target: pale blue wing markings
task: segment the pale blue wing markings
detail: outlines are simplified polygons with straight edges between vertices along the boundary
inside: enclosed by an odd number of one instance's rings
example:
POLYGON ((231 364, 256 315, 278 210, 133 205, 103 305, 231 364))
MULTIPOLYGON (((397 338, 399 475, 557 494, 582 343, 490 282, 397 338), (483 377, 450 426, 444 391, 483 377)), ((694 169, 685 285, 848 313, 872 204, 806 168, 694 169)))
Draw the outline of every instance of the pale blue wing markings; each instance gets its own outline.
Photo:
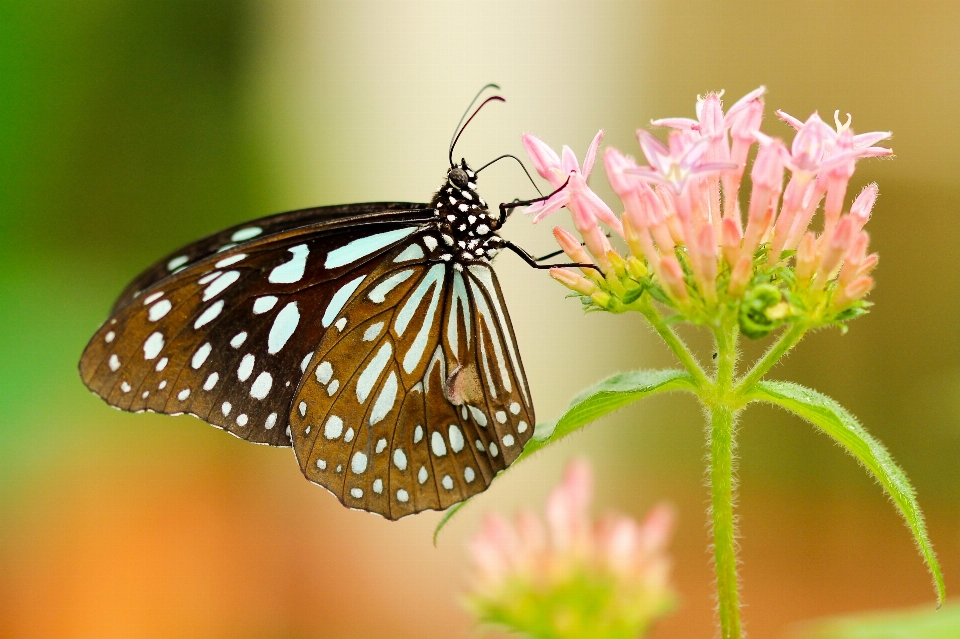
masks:
POLYGON ((488 266, 472 265, 468 267, 470 271, 481 283, 486 290, 496 313, 498 321, 498 326, 510 356, 510 361, 527 404, 531 403, 530 394, 515 346, 511 328, 497 289, 493 281, 492 271, 488 266))
POLYGON ((384 232, 359 238, 350 242, 343 246, 328 253, 324 265, 325 269, 331 269, 341 267, 373 254, 377 251, 406 237, 417 231, 419 227, 407 227, 384 232))
POLYGON ((417 368, 422 358, 430 336, 430 333, 436 319, 438 306, 443 288, 442 283, 438 282, 437 286, 434 287, 432 297, 428 308, 423 320, 423 323, 413 342, 403 358, 403 369, 408 375, 417 368))
POLYGON ((445 272, 445 266, 442 264, 436 264, 429 270, 415 290, 409 296, 398 314, 394 323, 394 327, 398 336, 402 336, 427 292, 432 285, 441 285, 445 272))
POLYGON ((366 277, 366 275, 362 275, 343 285, 332 297, 321 319, 321 323, 324 328, 328 328, 333 322, 339 314, 355 291, 366 277))

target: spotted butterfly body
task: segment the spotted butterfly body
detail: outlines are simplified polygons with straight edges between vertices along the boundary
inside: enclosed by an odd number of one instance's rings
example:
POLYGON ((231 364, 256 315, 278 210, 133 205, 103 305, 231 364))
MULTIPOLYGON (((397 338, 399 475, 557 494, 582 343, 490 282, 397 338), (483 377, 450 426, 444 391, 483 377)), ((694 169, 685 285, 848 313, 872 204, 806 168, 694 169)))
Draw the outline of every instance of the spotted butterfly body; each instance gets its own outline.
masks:
POLYGON ((487 488, 495 475, 518 457, 535 424, 532 402, 509 317, 490 261, 506 243, 495 233, 502 223, 500 212, 491 212, 476 190, 476 175, 465 163, 451 168, 446 181, 429 204, 379 203, 309 209, 265 218, 215 234, 166 257, 136 278, 120 296, 110 317, 89 342, 80 362, 81 378, 92 391, 120 410, 193 415, 249 441, 280 446, 292 445, 304 476, 334 493, 343 504, 394 519, 428 509, 443 509, 487 488))

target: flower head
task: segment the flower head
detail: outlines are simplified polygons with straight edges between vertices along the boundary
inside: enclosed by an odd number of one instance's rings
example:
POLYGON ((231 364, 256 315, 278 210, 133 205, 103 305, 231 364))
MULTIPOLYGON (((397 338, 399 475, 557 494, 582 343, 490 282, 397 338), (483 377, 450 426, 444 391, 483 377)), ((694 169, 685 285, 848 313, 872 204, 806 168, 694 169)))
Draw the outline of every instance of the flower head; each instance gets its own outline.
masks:
MULTIPOLYGON (((587 286, 582 277, 554 272, 554 278, 584 296, 584 305, 620 313, 644 302, 644 292, 694 323, 715 322, 724 313, 739 313, 744 334, 757 338, 784 324, 797 322, 809 327, 840 324, 866 311, 864 298, 874 285, 868 271, 876 264, 877 256, 867 254, 868 236, 862 232, 878 195, 876 185, 869 186, 845 212, 846 191, 859 159, 889 155, 893 151, 875 144, 891 136, 887 131, 855 135, 848 120, 831 127, 815 113, 803 121, 778 110, 777 114, 797 131, 789 145, 761 133, 765 88, 759 87, 723 113, 722 92, 698 97, 695 118, 664 118, 652 124, 671 128, 666 144, 645 130, 638 131, 639 144, 648 164, 644 167, 615 149, 605 149, 604 163, 610 185, 623 203, 622 229, 633 263, 613 253, 596 224, 601 215, 574 217, 581 236, 607 277, 584 273, 592 282, 587 286), (759 145, 750 173, 752 187, 744 215, 741 211, 740 190, 751 147, 759 145), (822 209, 821 230, 812 231, 813 221, 822 209), (630 266, 628 275, 616 271, 616 262, 630 266)), ((572 151, 566 164, 538 147, 528 146, 539 172, 557 185, 563 175, 579 176, 572 151), (552 167, 562 163, 568 172, 552 167)), ((564 236, 563 247, 572 258, 577 252, 577 238, 564 236)), ((587 156, 592 167, 599 135, 587 156)), ((583 209, 600 210, 593 199, 583 209)))
POLYGON ((664 551, 673 529, 673 510, 665 505, 656 506, 640 524, 625 515, 609 514, 595 520, 590 516, 593 488, 592 470, 586 462, 576 459, 568 465, 561 482, 547 498, 546 524, 530 511, 519 512, 512 522, 501 515, 489 515, 470 545, 475 571, 475 585, 469 601, 480 620, 533 636, 614 638, 639 636, 657 618, 670 609, 673 598, 667 583, 670 563, 664 551))

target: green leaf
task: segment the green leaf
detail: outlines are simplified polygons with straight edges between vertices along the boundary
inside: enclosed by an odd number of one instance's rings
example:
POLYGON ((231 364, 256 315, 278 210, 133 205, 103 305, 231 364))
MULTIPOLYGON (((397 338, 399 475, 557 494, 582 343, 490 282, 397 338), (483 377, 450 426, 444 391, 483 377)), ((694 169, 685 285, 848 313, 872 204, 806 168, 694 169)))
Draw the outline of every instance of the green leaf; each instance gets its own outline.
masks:
POLYGON ((875 611, 867 614, 823 620, 805 624, 795 635, 802 639, 955 639, 960 636, 960 604, 947 604, 937 611, 925 609, 875 611))
POLYGON ((517 462, 521 461, 550 444, 554 443, 589 423, 634 402, 652 394, 676 390, 696 391, 697 387, 692 377, 685 371, 668 369, 668 370, 634 371, 614 375, 583 391, 575 396, 566 412, 555 422, 538 424, 533 437, 527 443, 517 462))
POLYGON ((758 383, 746 397, 751 401, 765 401, 781 406, 808 421, 833 439, 857 459, 881 484, 900 511, 913 534, 919 550, 932 574, 938 598, 938 604, 942 604, 946 594, 941 570, 929 539, 922 513, 916 500, 915 492, 902 470, 895 464, 887 450, 862 427, 855 418, 834 400, 820 393, 789 382, 765 381, 758 383))
MULTIPOLYGON (((649 395, 675 390, 696 391, 697 387, 692 377, 683 370, 663 370, 635 371, 614 375, 583 391, 575 396, 566 412, 555 422, 540 423, 536 426, 533 437, 528 441, 522 453, 510 468, 546 446, 559 440, 589 423, 649 395)), ((455 514, 471 500, 468 499, 453 506, 447 510, 435 529, 433 539, 435 546, 440 532, 455 514)))

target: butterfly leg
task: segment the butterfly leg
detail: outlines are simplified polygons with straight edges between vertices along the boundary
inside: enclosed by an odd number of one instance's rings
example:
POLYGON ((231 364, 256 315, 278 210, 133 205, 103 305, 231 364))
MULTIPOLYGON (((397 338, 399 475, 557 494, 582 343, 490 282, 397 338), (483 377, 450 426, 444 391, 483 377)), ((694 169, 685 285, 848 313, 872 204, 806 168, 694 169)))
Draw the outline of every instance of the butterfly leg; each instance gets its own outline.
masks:
POLYGON ((569 177, 560 187, 548 195, 529 200, 515 200, 509 203, 501 203, 499 206, 500 213, 499 218, 495 223, 493 230, 497 231, 503 226, 513 210, 519 207, 526 206, 547 200, 551 197, 565 188, 569 183, 569 177))
POLYGON ((502 247, 508 249, 515 253, 529 265, 533 268, 545 270, 555 268, 573 267, 582 268, 590 268, 594 269, 602 276, 604 275, 603 271, 595 264, 578 263, 555 264, 547 265, 538 263, 538 260, 525 250, 513 243, 507 240, 502 240, 502 247))

